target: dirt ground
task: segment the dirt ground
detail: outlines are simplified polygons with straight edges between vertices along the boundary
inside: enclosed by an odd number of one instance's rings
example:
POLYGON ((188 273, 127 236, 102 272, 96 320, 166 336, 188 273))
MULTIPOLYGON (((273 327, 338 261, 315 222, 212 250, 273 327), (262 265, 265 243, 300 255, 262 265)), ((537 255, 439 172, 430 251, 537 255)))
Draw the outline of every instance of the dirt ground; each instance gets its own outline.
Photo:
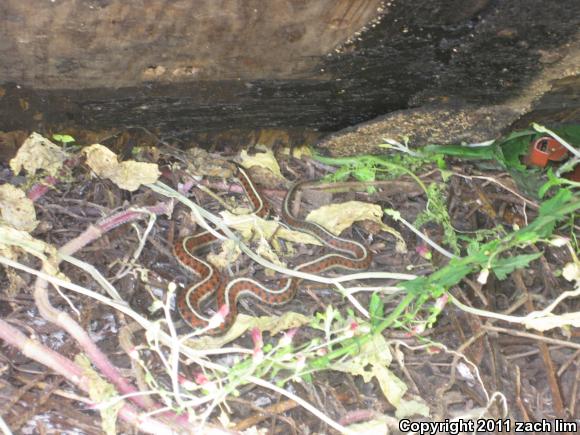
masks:
MULTIPOLYGON (((439 299, 431 298, 422 309, 407 307, 399 320, 380 333, 392 358, 383 365, 406 386, 401 397, 424 404, 431 417, 410 414, 411 421, 441 421, 454 418, 475 419, 479 416, 519 422, 561 419, 580 422, 580 337, 578 328, 564 327, 540 332, 509 321, 468 312, 451 303, 444 304, 433 325, 426 324, 439 299)), ((166 427, 184 433, 188 424, 178 418, 180 402, 170 393, 176 390, 171 372, 170 348, 130 315, 91 296, 45 284, 53 310, 66 313, 87 337, 72 334, 62 319, 51 318, 46 307, 39 310, 39 282, 34 274, 4 263, 0 268, 0 320, 35 343, 20 346, 0 341, 0 415, 14 433, 103 434, 102 416, 93 403, 103 400, 83 379, 76 383, 38 356, 49 355, 66 371, 67 364, 45 349, 83 368, 77 356, 85 353, 102 377, 107 377, 98 355, 88 352, 90 341, 119 372, 111 377, 124 380, 136 390, 152 391, 141 406, 166 427), (156 406, 168 406, 168 414, 156 414, 156 406)), ((85 266, 62 260, 59 278, 104 295, 104 287, 86 265, 92 266, 116 291, 131 310, 171 333, 164 319, 172 319, 179 335, 192 332, 175 311, 150 308, 166 298, 169 287, 185 288, 198 279, 176 261, 172 247, 179 238, 200 230, 187 207, 144 185, 130 192, 91 168, 86 155, 73 153, 76 157, 50 181, 14 173, 9 167, 9 156, 4 156, 0 170, 0 183, 15 185, 32 196, 37 224, 29 235, 57 249, 99 227, 102 232, 70 253, 85 266), (141 210, 136 218, 125 215, 130 210, 141 210), (121 221, 105 226, 114 216, 122 216, 121 221)), ((336 433, 337 429, 283 393, 253 381, 214 383, 217 365, 237 370, 245 359, 256 358, 257 339, 250 330, 213 353, 208 346, 179 357, 179 379, 194 385, 182 384, 193 417, 189 429, 198 433, 235 433, 253 428, 254 433, 336 433), (222 389, 226 397, 218 396, 212 388, 222 389), (203 397, 222 398, 207 402, 203 397)), ((521 192, 509 173, 468 162, 450 162, 442 195, 450 220, 448 228, 433 222, 421 226, 422 234, 450 250, 448 229, 453 227, 460 255, 467 254, 467 238, 486 229, 489 239, 524 227, 538 217, 539 200, 521 192)), ((360 361, 359 373, 375 363, 353 352, 301 377, 292 375, 293 368, 282 364, 275 369, 256 362, 252 376, 269 382, 305 400, 341 426, 356 428, 357 433, 397 433, 401 404, 386 397, 380 374, 366 378, 339 366, 349 360, 360 361)), ((164 140, 142 132, 102 140, 123 159, 157 164, 162 182, 189 195, 192 201, 216 215, 227 206, 248 206, 248 202, 232 174, 231 160, 241 159, 235 148, 222 147, 211 154, 198 150, 183 151, 164 140)), ((539 257, 500 280, 492 273, 485 279, 475 272, 445 290, 463 305, 500 315, 521 317, 545 308, 574 286, 562 276, 562 268, 573 260, 568 249, 540 242, 520 251, 539 257)), ((429 204, 416 178, 426 185, 443 182, 442 173, 431 163, 413 173, 371 182, 346 180, 305 187, 300 198, 299 216, 326 204, 360 201, 396 211, 412 224, 429 204)), ((362 220, 345 230, 341 236, 364 244, 374 254, 369 272, 389 272, 428 277, 444 267, 451 260, 428 245, 406 225, 386 215, 379 219, 401 237, 394 236, 376 221, 362 220)), ((296 297, 284 306, 270 306, 245 297, 238 309, 252 318, 297 313, 312 319, 324 312, 327 324, 338 325, 342 320, 363 326, 362 314, 329 283, 301 281, 296 297), (329 306, 340 313, 329 319, 329 306)), ((259 168, 249 173, 277 217, 291 182, 301 180, 318 181, 336 169, 309 156, 291 157, 279 146, 273 152, 284 179, 259 168)), ((338 329, 329 331, 304 322, 293 329, 291 361, 300 361, 300 352, 310 357, 309 346, 341 337, 338 329)), ((321 257, 327 251, 321 246, 284 242, 275 249, 283 263, 295 265, 321 257)), ((276 279, 245 255, 238 256, 221 272, 225 275, 253 277, 272 284, 276 279)), ((44 264, 24 247, 13 247, 9 259, 38 271, 44 264)), ((558 224, 555 233, 569 238, 578 234, 577 212, 558 224)), ((386 317, 400 304, 404 294, 379 292, 386 317)), ((399 283, 396 279, 363 279, 357 285, 386 289, 399 283)), ((554 314, 579 312, 579 299, 570 298, 560 301, 554 314)), ((121 412, 116 433, 137 433, 136 423, 121 412)), ((273 357, 268 346, 276 346, 283 334, 263 333, 264 353, 273 357)), ((363 307, 373 306, 371 291, 355 291, 351 296, 363 307)), ((248 246, 257 253, 260 247, 248 240, 248 246)), ((81 146, 93 140, 76 138, 81 146)), ((324 276, 340 276, 341 272, 331 271, 324 276)), ((218 243, 209 250, 220 252, 218 243)), ((365 335, 359 328, 354 337, 365 335)), ((336 349, 331 346, 319 355, 336 349)))

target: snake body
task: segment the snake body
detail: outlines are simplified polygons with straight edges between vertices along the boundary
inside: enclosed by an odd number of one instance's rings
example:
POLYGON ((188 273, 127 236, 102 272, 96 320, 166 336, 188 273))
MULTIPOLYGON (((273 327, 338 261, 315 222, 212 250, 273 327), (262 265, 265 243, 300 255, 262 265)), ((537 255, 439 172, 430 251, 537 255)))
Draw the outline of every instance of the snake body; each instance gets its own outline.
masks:
MULTIPOLYGON (((210 318, 202 313, 200 306, 215 293, 218 308, 227 305, 228 309, 223 322, 217 327, 207 331, 211 334, 220 334, 230 328, 237 315, 237 304, 240 297, 251 296, 269 305, 283 305, 295 297, 300 278, 288 277, 280 279, 275 288, 269 288, 252 279, 246 278, 238 278, 227 282, 221 274, 210 264, 195 253, 217 239, 207 230, 181 239, 174 244, 174 255, 182 266, 197 274, 201 280, 177 293, 177 306, 180 316, 193 328, 209 328, 210 318)), ((289 190, 283 202, 281 217, 289 227, 312 235, 325 245, 335 251, 309 262, 300 264, 295 270, 308 273, 317 273, 334 268, 350 270, 363 270, 368 268, 372 259, 371 253, 360 243, 333 235, 320 225, 295 218, 289 210, 294 194, 303 183, 295 183, 289 190)), ((237 166, 235 176, 242 186, 246 195, 252 204, 256 215, 263 217, 269 214, 270 206, 263 198, 250 177, 243 168, 237 166)))

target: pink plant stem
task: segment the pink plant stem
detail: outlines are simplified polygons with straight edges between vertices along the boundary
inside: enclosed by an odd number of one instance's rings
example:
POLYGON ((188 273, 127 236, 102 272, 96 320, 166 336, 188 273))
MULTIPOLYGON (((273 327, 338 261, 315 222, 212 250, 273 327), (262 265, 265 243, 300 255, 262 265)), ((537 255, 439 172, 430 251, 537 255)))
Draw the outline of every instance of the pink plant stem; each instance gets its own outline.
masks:
MULTIPOLYGON (((45 319, 58 325, 70 334, 79 344, 94 364, 119 390, 123 394, 129 394, 139 392, 136 388, 127 381, 77 322, 66 313, 59 310, 52 306, 49 299, 47 290, 48 282, 38 276, 35 285, 34 298, 40 313, 45 319)), ((122 224, 149 216, 150 213, 171 213, 172 203, 160 203, 154 206, 142 210, 127 210, 113 215, 104 219, 96 225, 91 225, 81 234, 61 247, 59 253, 65 255, 72 255, 83 247, 97 239, 106 232, 122 224)), ((138 394, 128 398, 143 409, 150 409, 148 400, 138 394)), ((163 416, 171 419, 183 426, 187 425, 187 417, 183 415, 179 416, 172 412, 167 411, 163 416)), ((159 408, 160 404, 154 407, 159 408)))
POLYGON ((79 161, 77 156, 73 157, 73 158, 65 160, 63 164, 63 168, 59 170, 58 176, 48 176, 40 183, 35 184, 29 191, 26 196, 33 202, 37 200, 45 194, 51 187, 56 185, 59 181, 60 177, 65 176, 67 172, 67 168, 71 169, 77 165, 79 161))
POLYGON ((37 341, 30 339, 18 330, 5 321, 0 318, 0 337, 8 344, 21 350, 25 356, 35 360, 59 373, 69 381, 77 385, 84 390, 87 390, 89 386, 87 379, 83 377, 82 370, 73 362, 56 352, 46 347, 37 341))
POLYGON ((37 183, 28 191, 27 196, 31 201, 36 201, 41 197, 53 186, 57 184, 58 180, 56 177, 51 176, 47 176, 42 183, 37 183))
POLYGON ((339 421, 340 424, 346 426, 363 421, 367 421, 371 420, 377 416, 377 412, 375 410, 365 409, 358 409, 356 410, 352 410, 347 412, 339 421))
MULTIPOLYGON (((57 373, 62 376, 85 392, 89 394, 90 381, 81 368, 77 364, 45 346, 37 341, 29 338, 5 321, 0 319, 0 339, 2 339, 8 344, 21 350, 24 355, 48 367, 57 373)), ((142 415, 132 406, 125 404, 119 412, 120 417, 143 432, 155 434, 173 434, 176 432, 165 424, 146 416, 142 415)), ((95 402, 93 406, 99 406, 95 402)))

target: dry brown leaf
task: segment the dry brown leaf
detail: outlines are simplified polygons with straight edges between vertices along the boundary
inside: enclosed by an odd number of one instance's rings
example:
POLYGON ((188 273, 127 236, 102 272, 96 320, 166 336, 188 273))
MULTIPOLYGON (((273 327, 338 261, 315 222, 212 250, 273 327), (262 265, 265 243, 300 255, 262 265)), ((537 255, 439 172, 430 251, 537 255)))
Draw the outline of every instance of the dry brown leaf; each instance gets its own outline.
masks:
POLYGON ((0 215, 3 221, 17 229, 29 232, 33 231, 38 224, 33 203, 25 194, 22 190, 9 184, 5 184, 0 187, 0 215))
POLYGON ((15 157, 10 160, 10 167, 15 174, 18 174, 23 167, 29 175, 34 175, 39 169, 43 169, 49 174, 55 176, 62 167, 63 163, 68 157, 66 153, 59 147, 44 137, 37 133, 33 132, 25 141, 19 149, 15 157))
POLYGON ((27 132, 20 130, 12 130, 14 131, 4 132, 0 131, 0 161, 8 161, 13 158, 16 154, 18 149, 28 136, 27 132))
POLYGON ((153 183, 158 180, 160 173, 156 164, 132 161, 132 160, 119 163, 117 155, 105 147, 99 144, 94 144, 82 150, 86 156, 88 165, 98 176, 109 179, 121 188, 130 191, 135 191, 143 184, 148 184, 153 183))

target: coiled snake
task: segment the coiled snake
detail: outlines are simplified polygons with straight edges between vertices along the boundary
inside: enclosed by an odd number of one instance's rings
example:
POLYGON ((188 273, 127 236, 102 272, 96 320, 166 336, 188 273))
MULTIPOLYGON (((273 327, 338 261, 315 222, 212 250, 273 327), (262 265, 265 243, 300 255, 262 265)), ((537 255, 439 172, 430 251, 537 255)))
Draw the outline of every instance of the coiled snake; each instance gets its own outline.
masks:
MULTIPOLYGON (((200 276, 200 280, 187 288, 177 291, 177 306, 180 316, 193 328, 207 328, 211 318, 203 314, 200 307, 209 297, 216 293, 217 308, 227 305, 224 321, 217 327, 207 332, 211 334, 221 334, 230 328, 237 315, 237 303, 239 298, 246 295, 254 297, 269 305, 279 305, 287 303, 294 298, 300 278, 286 277, 279 280, 275 288, 268 288, 253 279, 245 278, 238 278, 228 282, 211 264, 196 255, 197 251, 216 240, 211 233, 205 231, 180 239, 174 245, 174 254, 181 265, 200 276)), ((372 259, 372 253, 363 245, 354 241, 335 236, 320 225, 295 218, 289 210, 293 196, 302 183, 296 183, 289 190, 283 202, 281 216, 286 225, 293 229, 308 233, 317 238, 320 242, 334 251, 314 260, 298 265, 295 270, 308 273, 317 273, 334 268, 350 270, 363 270, 368 268, 372 259)), ((243 168, 236 165, 235 177, 240 183, 254 208, 254 213, 261 217, 267 216, 271 207, 262 197, 250 177, 243 168)))

